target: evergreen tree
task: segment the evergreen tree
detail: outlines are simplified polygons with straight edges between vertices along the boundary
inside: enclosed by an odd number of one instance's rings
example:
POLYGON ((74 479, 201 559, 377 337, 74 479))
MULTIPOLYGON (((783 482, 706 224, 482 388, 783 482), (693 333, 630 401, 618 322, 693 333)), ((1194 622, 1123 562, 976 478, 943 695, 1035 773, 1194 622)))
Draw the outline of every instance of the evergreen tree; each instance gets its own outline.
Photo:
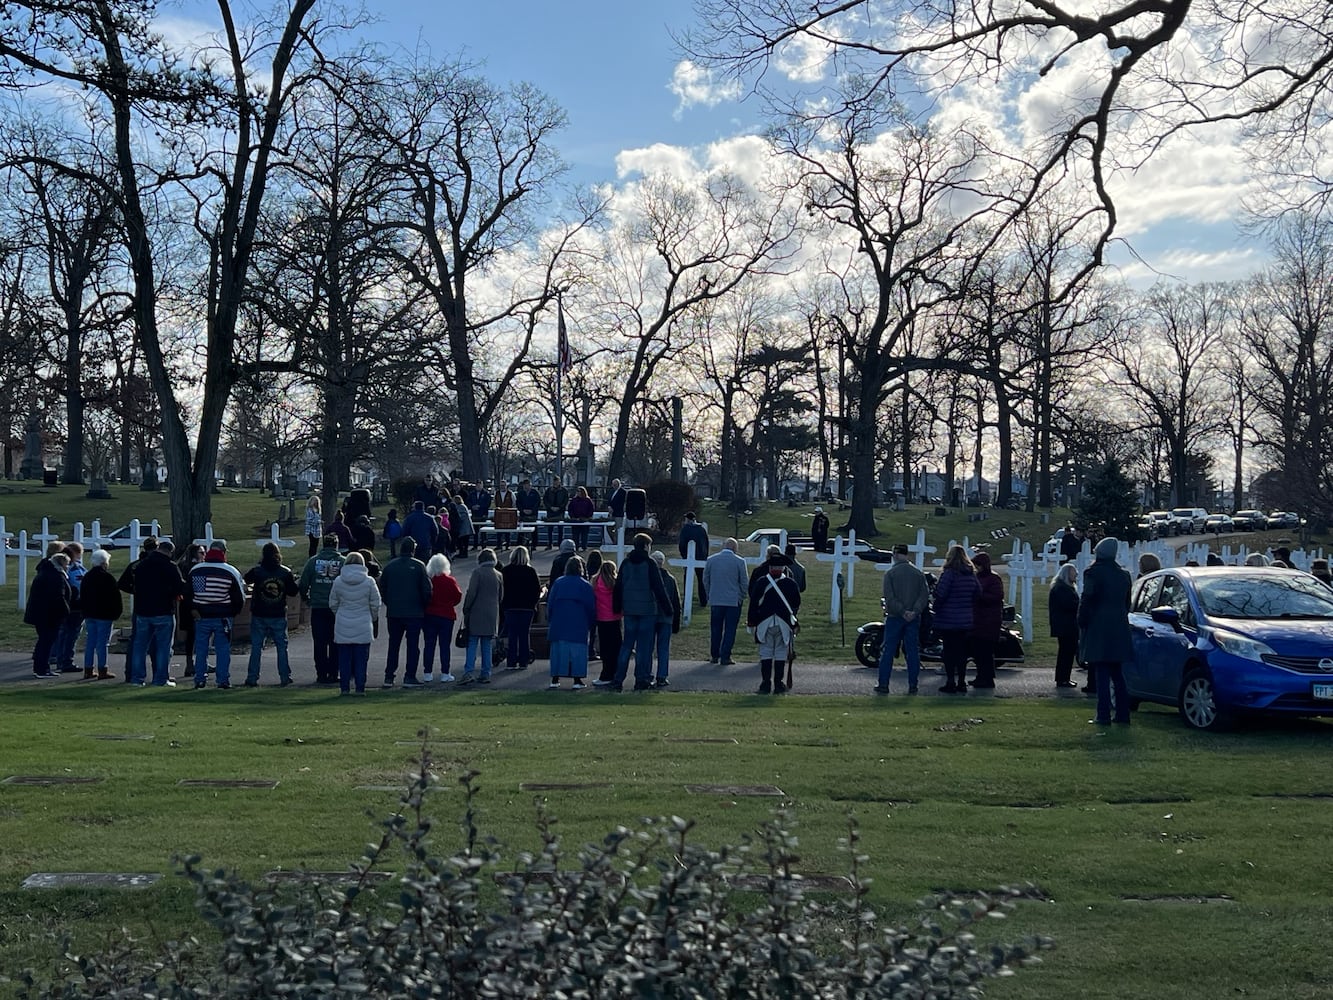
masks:
POLYGON ((1091 527, 1101 525, 1102 534, 1131 542, 1138 540, 1140 536, 1137 521, 1140 509, 1136 487, 1125 474, 1117 460, 1110 459, 1091 473, 1084 483, 1081 505, 1078 512, 1081 521, 1091 527))

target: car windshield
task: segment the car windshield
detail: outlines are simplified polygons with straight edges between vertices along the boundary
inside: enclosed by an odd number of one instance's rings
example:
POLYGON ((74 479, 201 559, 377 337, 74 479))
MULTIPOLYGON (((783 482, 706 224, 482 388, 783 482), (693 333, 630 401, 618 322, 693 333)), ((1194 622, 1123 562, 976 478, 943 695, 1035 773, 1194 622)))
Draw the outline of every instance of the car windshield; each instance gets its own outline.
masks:
POLYGON ((1197 595, 1205 614, 1212 618, 1253 619, 1333 619, 1333 591, 1316 579, 1300 573, 1264 574, 1227 573, 1197 579, 1197 595))

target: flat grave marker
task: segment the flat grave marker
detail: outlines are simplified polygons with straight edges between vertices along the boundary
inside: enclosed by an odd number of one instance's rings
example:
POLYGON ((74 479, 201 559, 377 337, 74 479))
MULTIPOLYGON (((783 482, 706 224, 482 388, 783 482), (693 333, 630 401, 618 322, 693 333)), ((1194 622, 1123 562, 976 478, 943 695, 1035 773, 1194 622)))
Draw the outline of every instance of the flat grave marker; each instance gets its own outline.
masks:
POLYGON ((519 785, 520 791, 536 792, 576 790, 613 787, 611 783, 605 782, 569 783, 547 782, 524 782, 519 785))
MULTIPOLYGON (((814 891, 851 893, 855 891, 855 886, 847 876, 811 873, 793 873, 792 881, 798 883, 803 889, 814 891)), ((786 881, 780 877, 754 873, 731 876, 727 877, 727 882, 732 888, 755 891, 766 891, 773 880, 786 881)))
POLYGON ((682 744, 708 744, 739 745, 739 740, 732 737, 719 738, 711 737, 665 737, 666 742, 682 744))
POLYGON ((101 741, 153 741, 156 737, 152 734, 85 734, 91 739, 101 741))
POLYGON ((161 873, 67 873, 35 873, 27 877, 21 885, 25 889, 97 888, 142 889, 150 887, 162 879, 161 873))
POLYGON ((762 785, 698 784, 687 784, 684 789, 691 794, 707 794, 736 797, 785 797, 785 793, 775 785, 767 784, 762 785))
POLYGON ((268 882, 289 884, 320 883, 351 884, 364 880, 376 884, 382 883, 393 877, 393 873, 385 871, 373 871, 362 874, 350 871, 323 871, 285 870, 280 869, 266 872, 264 878, 268 882))
POLYGON ((272 789, 278 787, 279 781, 270 779, 180 779, 176 784, 181 787, 204 788, 236 788, 259 789, 272 789))
POLYGON ((104 781, 103 777, 87 776, 57 775, 11 775, 3 780, 2 784, 32 786, 42 786, 94 784, 104 781))

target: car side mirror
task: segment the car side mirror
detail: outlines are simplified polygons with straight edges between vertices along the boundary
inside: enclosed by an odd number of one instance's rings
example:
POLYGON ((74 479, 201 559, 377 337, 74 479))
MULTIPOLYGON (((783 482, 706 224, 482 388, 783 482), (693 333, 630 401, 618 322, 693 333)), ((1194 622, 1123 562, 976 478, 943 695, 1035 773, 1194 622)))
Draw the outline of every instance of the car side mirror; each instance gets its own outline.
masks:
POLYGON ((1182 631, 1179 612, 1174 607, 1164 606, 1151 609, 1150 614, 1152 621, 1159 624, 1170 625, 1174 631, 1178 632, 1182 631))

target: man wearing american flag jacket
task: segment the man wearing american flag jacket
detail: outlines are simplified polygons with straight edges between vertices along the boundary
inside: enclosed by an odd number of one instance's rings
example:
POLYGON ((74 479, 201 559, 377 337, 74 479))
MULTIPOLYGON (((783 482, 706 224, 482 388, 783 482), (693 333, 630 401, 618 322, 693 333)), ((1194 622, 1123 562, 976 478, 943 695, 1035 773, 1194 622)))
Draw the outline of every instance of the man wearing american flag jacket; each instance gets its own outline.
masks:
POLYGON ((216 538, 211 544, 203 562, 197 564, 190 570, 188 583, 191 591, 196 624, 194 657, 195 663, 195 689, 206 687, 207 655, 211 638, 216 650, 216 682, 219 689, 230 688, 231 631, 233 617, 244 607, 244 591, 243 578, 237 569, 226 562, 226 542, 216 538))

